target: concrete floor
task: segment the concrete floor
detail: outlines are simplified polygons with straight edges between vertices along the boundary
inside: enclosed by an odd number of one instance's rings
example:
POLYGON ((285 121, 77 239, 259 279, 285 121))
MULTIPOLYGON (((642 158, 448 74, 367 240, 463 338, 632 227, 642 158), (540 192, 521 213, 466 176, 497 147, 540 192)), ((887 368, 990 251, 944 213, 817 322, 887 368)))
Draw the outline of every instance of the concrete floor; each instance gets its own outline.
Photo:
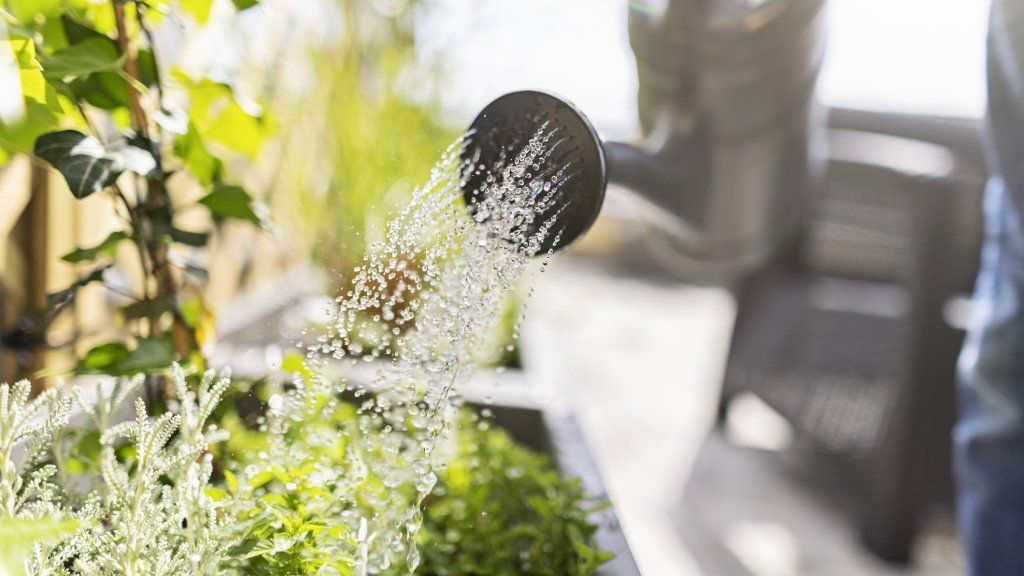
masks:
POLYGON ((949 575, 963 573, 949 515, 932 520, 919 548, 917 569, 899 571, 870 559, 859 547, 839 495, 792 470, 785 456, 759 448, 741 447, 743 434, 757 443, 785 437, 784 424, 751 406, 739 419, 747 429, 712 432, 720 382, 735 312, 733 301, 723 291, 619 276, 599 267, 563 257, 536 281, 521 342, 528 379, 556 389, 575 411, 592 448, 640 570, 646 576, 885 576, 897 574, 949 575))

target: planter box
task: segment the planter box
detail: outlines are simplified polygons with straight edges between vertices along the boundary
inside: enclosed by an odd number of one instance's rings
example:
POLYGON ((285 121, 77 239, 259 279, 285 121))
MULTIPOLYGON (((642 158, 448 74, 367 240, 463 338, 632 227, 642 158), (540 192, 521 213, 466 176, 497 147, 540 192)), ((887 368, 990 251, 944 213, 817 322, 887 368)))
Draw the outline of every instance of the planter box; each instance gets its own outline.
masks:
MULTIPOLYGON (((550 455, 563 475, 580 479, 587 495, 610 503, 593 457, 571 412, 553 402, 555 393, 529 383, 527 375, 519 370, 505 373, 486 372, 478 375, 458 391, 471 407, 490 410, 492 422, 505 430, 518 442, 539 452, 550 455)), ((247 304, 231 307, 232 313, 222 325, 230 328, 219 332, 217 349, 211 355, 211 363, 217 366, 230 366, 236 374, 242 376, 272 373, 281 353, 280 338, 285 333, 284 324, 295 324, 294 317, 289 320, 289 311, 293 312, 302 305, 302 290, 291 294, 277 286, 274 299, 244 296, 239 300, 247 304)), ((596 572, 601 576, 639 576, 639 572, 619 523, 613 505, 595 513, 594 522, 599 527, 595 538, 599 547, 616 555, 596 572)), ((374 362, 361 363, 340 373, 352 381, 371 382, 377 366, 374 362)))
MULTIPOLYGON (((539 408, 494 404, 482 405, 471 403, 475 406, 487 407, 493 414, 492 422, 504 429, 517 441, 535 450, 552 455, 560 471, 567 476, 579 478, 588 495, 609 501, 594 461, 580 429, 571 414, 556 415, 553 411, 544 411, 539 408)), ((600 568, 597 573, 602 576, 639 576, 639 572, 620 526, 613 507, 609 507, 595 514, 594 522, 599 526, 595 538, 600 549, 616 554, 614 558, 600 568)))

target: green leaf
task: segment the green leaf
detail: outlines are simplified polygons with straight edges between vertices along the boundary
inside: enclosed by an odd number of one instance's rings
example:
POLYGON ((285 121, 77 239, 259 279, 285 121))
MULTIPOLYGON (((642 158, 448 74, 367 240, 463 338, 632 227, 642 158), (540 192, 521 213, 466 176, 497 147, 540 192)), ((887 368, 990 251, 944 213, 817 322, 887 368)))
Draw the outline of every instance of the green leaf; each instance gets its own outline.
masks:
POLYGON ((135 302, 121 308, 122 313, 126 319, 148 318, 160 315, 173 309, 173 301, 168 297, 161 297, 163 298, 142 300, 135 302))
POLYGON ((0 82, 5 88, 0 94, 0 122, 15 122, 24 117, 25 107, 23 96, 25 89, 22 85, 20 60, 14 52, 12 43, 7 40, 4 28, 0 27, 0 82))
MULTIPOLYGON (((105 72, 99 72, 76 78, 69 86, 76 98, 83 99, 90 104, 102 109, 109 110, 129 107, 128 94, 129 86, 120 70, 105 72)), ((61 15, 61 24, 69 45, 76 45, 88 41, 96 41, 108 45, 107 51, 117 53, 116 43, 112 38, 66 15, 61 15)), ((152 86, 156 80, 156 62, 151 50, 139 49, 136 56, 139 80, 143 85, 152 86)))
POLYGON ((222 184, 217 184, 210 193, 198 201, 209 208, 215 219, 220 220, 227 218, 234 218, 246 220, 258 226, 263 226, 263 219, 257 213, 254 207, 254 202, 250 195, 242 188, 238 186, 222 184))
POLYGON ((16 20, 23 22, 29 22, 40 15, 48 17, 53 16, 61 12, 63 8, 62 0, 8 0, 5 5, 16 20))
POLYGON ((284 354, 280 368, 283 372, 301 375, 307 382, 311 380, 312 375, 307 365, 305 356, 301 353, 293 350, 284 354))
POLYGON ((74 297, 78 289, 93 282, 103 281, 103 273, 111 266, 107 265, 92 271, 86 276, 78 280, 67 288, 54 293, 49 294, 47 298, 48 302, 48 307, 52 310, 64 304, 74 297))
POLYGON ((57 543, 67 534, 75 530, 78 526, 78 522, 74 520, 44 517, 42 518, 8 518, 0 519, 0 573, 10 576, 20 576, 25 574, 25 568, 34 548, 38 544, 44 545, 57 543))
POLYGON ((52 165, 64 176, 73 195, 77 198, 84 198, 114 183, 121 172, 116 170, 114 160, 106 157, 104 147, 97 139, 73 130, 63 130, 42 135, 37 140, 35 146, 35 154, 52 165))
POLYGON ((189 115, 195 124, 204 141, 216 143, 232 151, 251 159, 259 153, 264 139, 270 132, 269 123, 258 113, 248 111, 240 105, 230 85, 214 82, 206 79, 195 81, 184 78, 189 87, 190 105, 189 115))
POLYGON ((78 248, 61 257, 62 260, 69 263, 76 263, 93 260, 100 256, 104 256, 108 258, 113 258, 116 252, 116 248, 120 242, 130 238, 129 234, 123 231, 117 231, 112 233, 99 244, 90 248, 78 248))
POLYGON ((84 198, 113 184, 123 171, 129 170, 145 176, 156 168, 155 160, 150 153, 126 142, 119 142, 106 148, 96 139, 74 130, 63 130, 42 135, 36 140, 35 154, 52 165, 64 176, 73 195, 77 198, 84 198))
POLYGON ((131 375, 163 369, 171 365, 175 358, 174 346, 169 337, 159 336, 158 337, 138 339, 135 349, 128 349, 124 344, 115 342, 101 345, 90 350, 80 362, 76 370, 79 373, 98 373, 116 376, 131 375))
POLYGON ((69 45, 75 45, 90 40, 104 40, 108 42, 110 46, 116 50, 116 43, 113 39, 66 14, 62 14, 60 19, 64 33, 69 45))
POLYGON ((23 152, 28 150, 39 135, 55 128, 59 122, 63 107, 56 90, 43 77, 41 66, 36 57, 34 41, 23 38, 6 38, 0 33, 0 72, 5 69, 3 62, 7 60, 6 70, 0 74, 0 86, 4 86, 0 100, 0 144, 9 150, 23 152))
POLYGON ((112 368, 112 373, 116 375, 132 375, 167 368, 175 359, 175 352, 173 344, 169 337, 159 336, 158 337, 137 339, 137 348, 131 351, 129 357, 118 363, 112 368))
POLYGON ((237 10, 242 11, 253 7, 259 4, 259 0, 232 0, 233 3, 237 10))
POLYGON ((77 78, 68 85, 73 95, 77 98, 85 101, 91 105, 104 110, 114 110, 120 108, 125 108, 129 107, 128 93, 129 87, 124 78, 117 74, 108 72, 102 72, 83 77, 77 78))
POLYGON ((91 348, 80 361, 78 370, 81 372, 93 372, 106 373, 114 366, 121 362, 125 361, 130 355, 130 351, 123 343, 115 342, 111 342, 91 348))
POLYGON ((180 0, 181 8, 195 19, 197 23, 201 25, 205 24, 208 20, 213 0, 180 0))
POLYGON ((124 65, 124 55, 118 54, 116 47, 112 46, 108 38, 90 38, 79 43, 71 45, 55 52, 43 62, 43 74, 46 78, 55 79, 60 79, 68 77, 80 77, 99 72, 108 72, 118 70, 124 65))
POLYGON ((182 230, 173 227, 170 232, 171 239, 176 242, 193 247, 201 248, 205 246, 209 238, 209 234, 182 230))
POLYGON ((208 186, 221 178, 223 171, 223 164, 220 160, 209 153, 195 124, 191 120, 188 124, 187 132, 176 140, 174 145, 175 153, 182 161, 189 172, 204 186, 208 186))

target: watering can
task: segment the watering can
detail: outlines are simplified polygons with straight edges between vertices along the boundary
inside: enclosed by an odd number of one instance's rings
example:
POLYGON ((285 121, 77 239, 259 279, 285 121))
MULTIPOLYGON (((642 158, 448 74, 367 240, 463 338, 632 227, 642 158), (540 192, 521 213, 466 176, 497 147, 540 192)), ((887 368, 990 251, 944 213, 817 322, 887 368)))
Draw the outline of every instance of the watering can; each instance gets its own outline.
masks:
MULTIPOLYGON (((553 208, 559 210, 558 235, 550 235, 542 251, 560 251, 578 240, 594 224, 603 203, 607 184, 634 197, 697 275, 737 275, 761 268, 792 248, 798 239, 807 197, 821 165, 814 152, 820 120, 813 92, 824 49, 823 0, 634 0, 630 2, 629 33, 639 72, 638 106, 643 139, 638 143, 604 142, 581 110, 560 96, 538 91, 511 92, 496 99, 483 109, 472 124, 471 149, 486 163, 521 148, 542 126, 555 131, 563 145, 559 160, 570 166, 574 177, 565 183, 553 208)), ((469 174, 464 190, 471 206, 480 183, 469 174)))

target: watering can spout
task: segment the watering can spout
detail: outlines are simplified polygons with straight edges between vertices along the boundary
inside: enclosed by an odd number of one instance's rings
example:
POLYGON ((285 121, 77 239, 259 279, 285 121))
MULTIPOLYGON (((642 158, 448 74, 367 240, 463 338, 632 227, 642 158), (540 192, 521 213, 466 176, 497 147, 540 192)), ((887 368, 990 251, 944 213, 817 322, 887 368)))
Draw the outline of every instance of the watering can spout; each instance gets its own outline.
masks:
POLYGON ((612 141, 603 144, 607 160, 609 183, 615 185, 617 189, 645 207, 650 220, 685 242, 699 242, 700 230, 704 225, 702 215, 706 213, 709 181, 708 148, 699 135, 695 133, 689 136, 674 136, 655 150, 632 144, 612 141))
MULTIPOLYGON (((536 222, 555 220, 555 225, 538 254, 563 250, 581 237, 596 220, 604 200, 606 186, 610 182, 621 186, 663 216, 667 227, 685 231, 695 230, 699 223, 689 221, 702 213, 707 161, 702 155, 707 148, 694 138, 672 137, 656 151, 648 151, 630 144, 602 141, 584 114, 569 101, 548 93, 523 90, 501 96, 486 107, 473 122, 464 156, 474 166, 496 166, 505 158, 513 157, 540 132, 550 132, 554 150, 549 161, 567 169, 571 177, 561 184, 552 202, 543 205, 536 222)), ((478 202, 486 173, 473 169, 464 178, 463 192, 470 208, 478 202)))

